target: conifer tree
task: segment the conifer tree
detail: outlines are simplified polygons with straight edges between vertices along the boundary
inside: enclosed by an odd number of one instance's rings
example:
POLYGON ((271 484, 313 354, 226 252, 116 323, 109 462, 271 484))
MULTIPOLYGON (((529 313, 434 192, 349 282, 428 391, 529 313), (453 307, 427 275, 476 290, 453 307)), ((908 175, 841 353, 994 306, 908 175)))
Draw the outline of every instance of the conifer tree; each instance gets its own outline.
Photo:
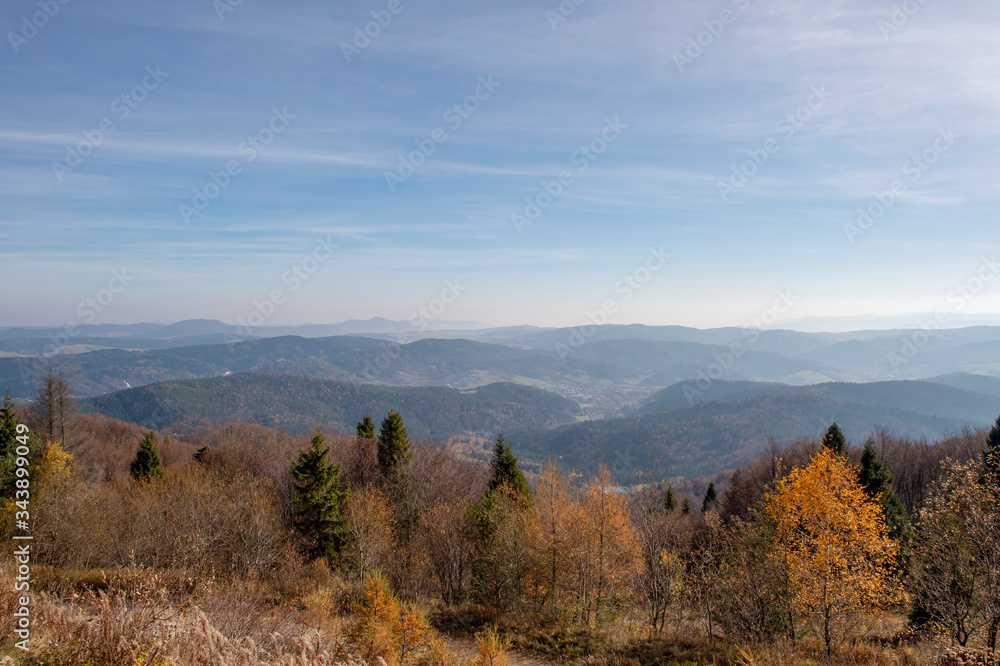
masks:
POLYGON ((517 458, 513 455, 509 440, 505 439, 502 434, 498 434, 496 438, 491 466, 491 476, 487 490, 491 492, 497 488, 506 486, 530 502, 531 496, 530 489, 524 476, 517 464, 517 458))
POLYGON ((15 479, 16 456, 15 451, 18 444, 17 435, 18 415, 8 394, 5 393, 4 405, 0 413, 0 498, 13 494, 15 479))
POLYGON ((407 431, 400 414, 391 410, 382 422, 378 438, 377 458, 380 470, 384 479, 393 480, 407 472, 412 458, 412 452, 407 431))
POLYGON ((130 475, 135 479, 141 481, 148 481, 157 476, 161 475, 163 466, 161 455, 157 446, 154 432, 148 430, 130 466, 130 475))
POLYGON ((17 427, 18 423, 18 414, 14 408, 13 403, 9 395, 5 392, 3 407, 0 411, 0 459, 4 458, 16 448, 17 427))
POLYGON ((358 423, 356 429, 357 435, 363 439, 374 440, 376 439, 376 435, 375 426, 370 414, 366 413, 362 421, 358 423))
POLYGON ((995 475, 1000 476, 1000 417, 999 415, 987 436, 987 448, 984 454, 984 460, 986 471, 995 475))
POLYGON ((331 557, 338 555, 343 544, 344 526, 343 508, 350 495, 349 488, 340 481, 340 465, 328 461, 329 447, 323 446, 324 438, 317 426, 312 438, 310 447, 302 451, 291 467, 291 473, 295 483, 295 495, 292 501, 295 513, 293 527, 307 539, 306 551, 312 558, 331 557))
POLYGON ((861 468, 859 474, 859 479, 868 497, 875 502, 881 505, 884 511, 886 523, 890 529, 890 536, 897 540, 904 536, 907 520, 905 510, 893 486, 893 475, 882 462, 874 446, 873 440, 869 438, 865 445, 861 459, 861 468))
POLYGON ((703 501, 702 508, 702 513, 706 514, 711 511, 718 511, 719 507, 719 499, 717 491, 715 487, 714 482, 710 482, 703 501))
POLYGON ((846 439, 838 425, 834 421, 828 429, 823 439, 822 443, 824 447, 839 455, 847 455, 848 452, 846 439))
POLYGON ((665 494, 663 503, 665 511, 668 513, 672 513, 677 510, 678 505, 675 493, 672 487, 672 484, 669 484, 665 494))
POLYGON ((689 515, 691 511, 690 501, 685 497, 681 505, 681 511, 682 515, 689 515))

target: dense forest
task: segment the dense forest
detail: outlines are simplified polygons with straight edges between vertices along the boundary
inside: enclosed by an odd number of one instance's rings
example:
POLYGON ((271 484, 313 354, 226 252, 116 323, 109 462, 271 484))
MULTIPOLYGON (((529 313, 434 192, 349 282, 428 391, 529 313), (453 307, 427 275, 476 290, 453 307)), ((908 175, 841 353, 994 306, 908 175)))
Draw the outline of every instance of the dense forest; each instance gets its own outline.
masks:
POLYGON ((16 563, 8 557, 0 565, 0 653, 22 664, 473 664, 563 663, 632 665, 686 663, 747 664, 994 664, 1000 621, 1000 428, 965 430, 930 444, 875 430, 865 442, 849 444, 837 424, 830 424, 823 438, 770 443, 751 463, 709 485, 671 485, 653 463, 641 478, 615 479, 606 465, 583 475, 555 460, 527 475, 517 461, 518 440, 496 433, 488 459, 411 438, 404 409, 358 415, 354 436, 324 433, 318 424, 305 436, 250 423, 211 424, 172 435, 96 414, 79 415, 62 376, 49 372, 31 403, 5 401, 0 418, 0 533, 7 544, 19 533, 31 533, 31 651, 20 651, 16 563))

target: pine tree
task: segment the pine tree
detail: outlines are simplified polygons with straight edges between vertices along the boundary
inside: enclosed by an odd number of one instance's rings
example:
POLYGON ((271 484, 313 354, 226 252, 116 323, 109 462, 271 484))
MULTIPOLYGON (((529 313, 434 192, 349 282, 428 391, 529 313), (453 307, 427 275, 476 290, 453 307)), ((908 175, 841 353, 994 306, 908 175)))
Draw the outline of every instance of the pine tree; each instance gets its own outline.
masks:
POLYGON ((375 426, 370 414, 366 413, 362 421, 357 424, 356 428, 357 436, 363 439, 375 440, 376 438, 375 426))
POLYGON ((509 440, 505 439, 502 434, 498 434, 496 438, 491 466, 491 476, 488 486, 488 491, 491 492, 497 488, 505 485, 530 502, 531 492, 527 482, 522 472, 517 465, 517 458, 513 455, 509 440))
POLYGON ((4 405, 0 413, 0 498, 13 495, 15 488, 16 449, 18 445, 17 436, 18 415, 8 394, 5 393, 4 405))
POLYGON ((710 482, 703 501, 702 508, 702 513, 706 514, 711 511, 718 511, 719 507, 719 499, 718 494, 713 482, 710 482))
POLYGON ((665 494, 663 504, 667 513, 672 513, 677 509, 678 505, 675 493, 672 487, 672 484, 669 484, 665 494))
POLYGON ((846 440, 838 425, 834 422, 830 426, 825 435, 822 442, 823 446, 828 449, 839 455, 847 455, 848 452, 846 440))
POLYGON ((310 447, 302 451, 291 467, 291 473, 295 482, 294 513, 293 527, 307 540, 306 551, 312 558, 331 557, 338 555, 343 544, 344 526, 343 508, 350 495, 348 487, 340 481, 340 465, 328 461, 329 447, 323 447, 324 437, 317 427, 312 437, 310 447))
POLYGON ((991 473, 1000 476, 1000 416, 998 416, 995 423, 989 432, 987 438, 987 448, 984 457, 985 466, 987 473, 991 473))
POLYGON ((861 468, 859 474, 859 479, 868 497, 881 505, 884 511, 886 523, 890 529, 890 536, 897 540, 903 537, 907 526, 907 518, 905 510, 893 486, 893 475, 882 462, 875 448, 873 440, 869 439, 865 444, 861 459, 861 468))
MULTIPOLYGON (((402 544, 409 544, 415 533, 419 520, 419 493, 415 482, 409 473, 413 455, 406 428, 399 413, 391 410, 381 424, 377 445, 377 461, 386 491, 394 508, 396 536, 402 544)), ((410 564, 407 558, 406 567, 410 564)))
POLYGON ((3 407, 0 411, 0 460, 13 452, 16 447, 17 443, 16 439, 17 435, 18 415, 14 408, 13 403, 9 395, 5 392, 3 407))
POLYGON ((161 456, 156 444, 155 432, 149 431, 145 436, 130 467, 130 475, 135 479, 141 481, 148 481, 157 476, 161 475, 163 465, 161 456))
POLYGON ((689 515, 691 511, 690 501, 685 497, 681 505, 681 511, 682 515, 689 515))
POLYGON ((385 480, 394 480, 406 473, 413 456, 406 428, 400 414, 391 410, 382 423, 378 438, 378 444, 377 455, 379 468, 385 480))

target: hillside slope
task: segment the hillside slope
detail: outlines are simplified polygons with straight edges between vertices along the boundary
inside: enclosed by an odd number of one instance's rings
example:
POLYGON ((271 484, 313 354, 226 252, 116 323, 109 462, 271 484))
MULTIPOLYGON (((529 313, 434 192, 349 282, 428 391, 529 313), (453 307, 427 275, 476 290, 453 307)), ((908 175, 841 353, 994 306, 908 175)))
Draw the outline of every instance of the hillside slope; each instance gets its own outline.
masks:
POLYGON ((84 401, 83 410, 159 429, 179 426, 218 425, 239 421, 296 431, 306 430, 317 422, 350 433, 365 412, 380 420, 391 408, 401 413, 412 436, 429 438, 446 438, 456 434, 494 432, 528 424, 534 428, 544 429, 575 421, 580 408, 571 401, 540 389, 512 384, 494 384, 467 391, 438 387, 416 387, 402 388, 332 382, 294 376, 246 373, 214 378, 164 382, 113 393, 84 401))

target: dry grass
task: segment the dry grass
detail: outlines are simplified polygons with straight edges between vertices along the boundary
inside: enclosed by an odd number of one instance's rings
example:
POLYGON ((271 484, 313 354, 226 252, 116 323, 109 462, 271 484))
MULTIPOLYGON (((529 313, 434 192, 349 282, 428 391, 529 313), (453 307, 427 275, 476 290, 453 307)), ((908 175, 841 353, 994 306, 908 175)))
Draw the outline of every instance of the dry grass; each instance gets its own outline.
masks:
MULTIPOLYGON (((247 665, 304 666, 335 663, 338 654, 344 654, 338 624, 329 622, 322 628, 311 626, 309 616, 294 605, 273 603, 269 589, 249 582, 193 587, 177 576, 162 577, 158 572, 137 569, 112 572, 69 572, 64 577, 51 570, 47 571, 46 591, 34 593, 34 627, 32 655, 22 662, 27 666, 49 665, 134 666, 142 665, 241 666, 247 665)), ((13 603, 10 576, 0 573, 0 608, 3 612, 0 628, 5 647, 10 643, 9 606, 13 603)))

